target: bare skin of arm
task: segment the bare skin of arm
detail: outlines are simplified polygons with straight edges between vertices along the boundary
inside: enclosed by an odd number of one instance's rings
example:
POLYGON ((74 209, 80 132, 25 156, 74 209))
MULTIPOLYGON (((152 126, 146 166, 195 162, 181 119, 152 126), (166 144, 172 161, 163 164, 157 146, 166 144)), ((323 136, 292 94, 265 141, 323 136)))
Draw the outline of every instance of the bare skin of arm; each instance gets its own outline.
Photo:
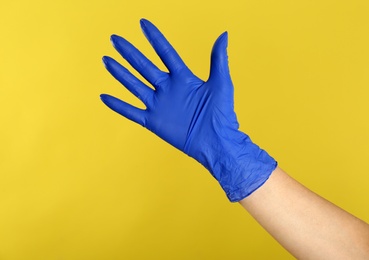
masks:
POLYGON ((363 221, 345 211, 311 191, 289 176, 281 169, 278 166, 265 184, 248 197, 240 201, 240 203, 273 237, 294 256, 299 259, 324 259, 345 260, 352 259, 359 260, 364 259, 369 260, 369 225, 363 221))

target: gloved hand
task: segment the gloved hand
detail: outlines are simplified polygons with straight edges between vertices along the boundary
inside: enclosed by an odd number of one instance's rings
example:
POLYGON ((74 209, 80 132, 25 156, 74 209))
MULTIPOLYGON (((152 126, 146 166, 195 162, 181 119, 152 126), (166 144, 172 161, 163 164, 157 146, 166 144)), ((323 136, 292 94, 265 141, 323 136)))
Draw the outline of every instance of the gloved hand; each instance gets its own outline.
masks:
POLYGON ((104 94, 100 95, 102 100, 110 109, 145 127, 166 141, 195 159, 207 168, 223 188, 230 201, 234 202, 245 198, 266 182, 270 175, 277 165, 276 161, 251 141, 247 135, 238 130, 239 126, 234 110, 233 85, 229 73, 227 51, 228 33, 224 33, 215 41, 211 56, 211 66, 209 79, 205 82, 196 76, 189 70, 175 50, 156 27, 146 19, 140 21, 143 32, 169 71, 169 73, 160 70, 129 42, 119 36, 113 35, 111 41, 115 48, 155 89, 150 88, 134 76, 125 68, 113 59, 109 57, 103 57, 103 61, 107 69, 112 75, 145 104, 145 110, 134 107, 114 97, 104 94))

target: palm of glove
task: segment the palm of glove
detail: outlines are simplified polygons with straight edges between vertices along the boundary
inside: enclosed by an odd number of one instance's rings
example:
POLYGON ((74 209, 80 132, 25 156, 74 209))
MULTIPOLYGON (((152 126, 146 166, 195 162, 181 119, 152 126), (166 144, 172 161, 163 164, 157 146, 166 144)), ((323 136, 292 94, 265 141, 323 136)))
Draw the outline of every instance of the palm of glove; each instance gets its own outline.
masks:
MULTIPOLYGON (((156 92, 152 106, 148 106, 145 126, 166 141, 179 149, 196 158, 201 151, 216 141, 217 136, 226 129, 231 129, 238 126, 233 109, 232 96, 228 99, 231 102, 226 102, 228 96, 232 95, 232 89, 226 91, 222 91, 224 84, 221 82, 203 82, 188 71, 183 71, 178 77, 168 78, 166 82, 163 82, 163 89, 159 88, 156 92)), ((227 86, 231 88, 231 84, 227 86)))

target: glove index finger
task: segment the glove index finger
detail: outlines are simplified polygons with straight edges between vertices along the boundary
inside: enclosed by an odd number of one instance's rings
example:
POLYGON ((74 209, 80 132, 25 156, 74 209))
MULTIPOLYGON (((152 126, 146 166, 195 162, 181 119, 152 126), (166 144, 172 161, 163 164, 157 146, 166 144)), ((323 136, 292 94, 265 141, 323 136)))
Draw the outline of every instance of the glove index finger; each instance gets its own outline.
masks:
POLYGON ((152 23, 145 19, 141 19, 140 22, 141 27, 145 36, 148 40, 156 52, 170 72, 174 73, 187 67, 181 58, 176 51, 163 35, 152 23))

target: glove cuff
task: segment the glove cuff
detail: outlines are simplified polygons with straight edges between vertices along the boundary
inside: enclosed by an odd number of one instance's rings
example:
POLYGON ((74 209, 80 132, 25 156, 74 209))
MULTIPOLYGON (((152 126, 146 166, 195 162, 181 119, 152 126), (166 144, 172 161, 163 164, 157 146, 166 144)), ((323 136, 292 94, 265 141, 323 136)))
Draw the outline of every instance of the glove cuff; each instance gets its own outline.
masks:
POLYGON ((233 139, 222 138, 217 146, 216 152, 203 154, 204 156, 201 163, 206 167, 217 180, 225 192, 228 198, 232 202, 237 202, 247 197, 260 187, 267 181, 271 174, 277 168, 277 163, 268 153, 252 142, 249 136, 239 131, 236 135, 231 135, 238 138, 231 138, 233 139))

